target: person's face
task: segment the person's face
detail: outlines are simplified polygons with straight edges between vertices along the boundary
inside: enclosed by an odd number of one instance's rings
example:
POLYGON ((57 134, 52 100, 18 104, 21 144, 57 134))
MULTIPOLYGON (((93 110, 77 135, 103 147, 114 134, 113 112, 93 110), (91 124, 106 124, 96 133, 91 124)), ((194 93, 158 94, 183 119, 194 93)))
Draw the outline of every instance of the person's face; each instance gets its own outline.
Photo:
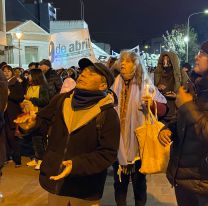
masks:
POLYGON ((107 84, 102 81, 102 76, 91 69, 87 68, 85 68, 79 76, 77 80, 76 88, 91 91, 95 91, 102 90, 100 91, 107 89, 107 84))
POLYGON ((20 77, 21 73, 22 72, 18 69, 17 68, 14 72, 15 75, 18 79, 20 77))
POLYGON ((29 67, 29 70, 35 69, 36 67, 37 66, 33 65, 29 67))
POLYGON ((24 76, 25 79, 28 79, 29 77, 29 73, 25 73, 24 76))
POLYGON ((170 60, 169 56, 165 55, 164 57, 163 55, 163 66, 166 67, 170 66, 170 60))
POLYGON ((29 83, 30 82, 32 82, 32 77, 30 73, 28 76, 29 83))
POLYGON ((196 56, 195 59, 195 64, 194 71, 199 74, 203 74, 206 71, 208 71, 208 54, 204 53, 206 52, 200 51, 199 52, 196 56))
POLYGON ((128 80, 132 79, 135 73, 135 70, 134 63, 130 57, 126 56, 122 57, 120 61, 121 63, 121 68, 120 72, 122 76, 125 79, 123 80, 128 80))
POLYGON ((39 69, 41 69, 43 73, 46 73, 49 69, 49 67, 48 66, 43 64, 44 65, 39 65, 39 69))
POLYGON ((4 68, 3 72, 7 80, 11 78, 13 76, 12 71, 8 70, 10 69, 4 68))

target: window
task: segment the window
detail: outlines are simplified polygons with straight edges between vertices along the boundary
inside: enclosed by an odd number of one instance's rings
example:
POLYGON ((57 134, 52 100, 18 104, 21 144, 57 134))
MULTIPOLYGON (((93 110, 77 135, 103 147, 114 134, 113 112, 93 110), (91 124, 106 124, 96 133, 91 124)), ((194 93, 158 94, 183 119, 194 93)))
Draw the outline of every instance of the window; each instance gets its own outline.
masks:
POLYGON ((38 47, 34 46, 25 46, 25 63, 28 64, 32 62, 38 62, 38 47))

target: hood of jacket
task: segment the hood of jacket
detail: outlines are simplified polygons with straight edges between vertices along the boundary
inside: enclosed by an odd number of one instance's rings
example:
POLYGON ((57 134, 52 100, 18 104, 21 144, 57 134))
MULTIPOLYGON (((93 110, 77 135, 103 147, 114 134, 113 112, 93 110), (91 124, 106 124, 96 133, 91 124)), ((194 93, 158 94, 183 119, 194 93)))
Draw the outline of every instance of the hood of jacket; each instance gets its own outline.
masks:
POLYGON ((181 70, 180 65, 180 61, 177 54, 171 51, 171 52, 164 51, 166 52, 162 52, 159 58, 157 67, 155 71, 155 85, 157 86, 160 80, 160 78, 162 74, 163 69, 163 65, 162 60, 163 60, 163 56, 167 55, 169 58, 171 62, 173 69, 174 76, 175 82, 175 91, 177 91, 182 84, 182 82, 186 81, 188 80, 188 76, 181 70))

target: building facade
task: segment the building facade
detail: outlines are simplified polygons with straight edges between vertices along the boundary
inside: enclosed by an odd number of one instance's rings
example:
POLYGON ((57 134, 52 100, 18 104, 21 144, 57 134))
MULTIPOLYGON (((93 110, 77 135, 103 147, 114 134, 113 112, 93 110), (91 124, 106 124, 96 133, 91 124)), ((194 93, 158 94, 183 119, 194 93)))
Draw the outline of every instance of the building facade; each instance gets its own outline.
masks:
POLYGON ((43 29, 48 32, 50 32, 50 21, 55 21, 56 19, 56 8, 50 3, 43 2, 42 0, 37 0, 31 1, 27 3, 27 1, 19 0, 6 0, 6 5, 5 3, 6 9, 6 20, 9 21, 17 21, 24 22, 28 20, 31 20, 41 27, 43 29))
POLYGON ((34 62, 38 62, 43 59, 43 58, 48 59, 49 37, 50 37, 49 33, 44 30, 39 26, 33 22, 34 21, 29 20, 7 31, 7 43, 8 47, 7 54, 7 63, 13 66, 20 66, 24 68, 25 69, 27 69, 29 63, 34 62), (16 33, 17 33, 20 32, 23 34, 20 40, 17 39, 16 33))

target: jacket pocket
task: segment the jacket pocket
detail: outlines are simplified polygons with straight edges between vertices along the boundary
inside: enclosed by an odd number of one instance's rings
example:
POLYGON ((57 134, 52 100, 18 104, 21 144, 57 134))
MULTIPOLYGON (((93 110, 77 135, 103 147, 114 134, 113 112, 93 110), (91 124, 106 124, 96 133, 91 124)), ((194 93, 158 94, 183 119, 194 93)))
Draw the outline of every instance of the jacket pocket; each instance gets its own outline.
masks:
POLYGON ((41 165, 40 172, 46 176, 50 177, 51 176, 58 175, 59 169, 62 162, 62 155, 59 154, 53 151, 49 150, 48 150, 44 157, 41 165))

